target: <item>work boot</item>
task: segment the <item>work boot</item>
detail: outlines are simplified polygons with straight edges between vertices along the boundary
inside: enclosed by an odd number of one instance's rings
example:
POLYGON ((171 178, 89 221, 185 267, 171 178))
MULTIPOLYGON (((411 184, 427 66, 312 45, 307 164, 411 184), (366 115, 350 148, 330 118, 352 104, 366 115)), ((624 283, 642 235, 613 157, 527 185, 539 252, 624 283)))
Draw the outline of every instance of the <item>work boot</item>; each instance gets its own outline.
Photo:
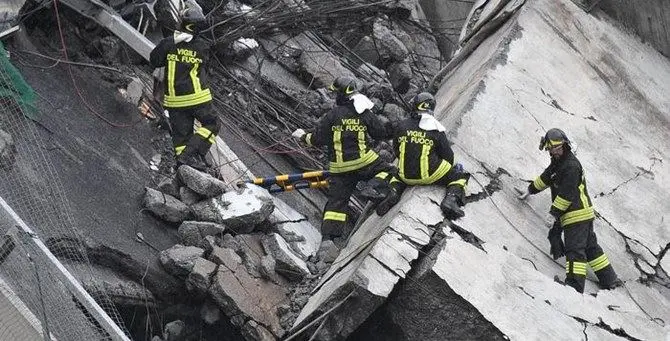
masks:
POLYGON ((453 195, 447 195, 443 200, 440 205, 440 207, 446 218, 450 220, 455 220, 461 218, 465 215, 464 211, 459 207, 457 198, 453 195))
POLYGON ((605 284, 599 282, 599 285, 600 289, 607 290, 611 290, 620 287, 624 286, 624 283, 618 278, 615 279, 615 280, 609 283, 605 284))
POLYGON ((465 214, 463 210, 460 207, 464 205, 463 201, 464 191, 464 187, 456 186, 452 185, 447 187, 445 198, 441 201, 440 207, 446 218, 451 220, 455 220, 460 218, 464 216, 465 214))
POLYGON ((380 202, 376 208, 376 213, 380 216, 384 215, 394 206, 399 202, 401 195, 399 194, 397 189, 392 187, 389 192, 385 199, 380 202))

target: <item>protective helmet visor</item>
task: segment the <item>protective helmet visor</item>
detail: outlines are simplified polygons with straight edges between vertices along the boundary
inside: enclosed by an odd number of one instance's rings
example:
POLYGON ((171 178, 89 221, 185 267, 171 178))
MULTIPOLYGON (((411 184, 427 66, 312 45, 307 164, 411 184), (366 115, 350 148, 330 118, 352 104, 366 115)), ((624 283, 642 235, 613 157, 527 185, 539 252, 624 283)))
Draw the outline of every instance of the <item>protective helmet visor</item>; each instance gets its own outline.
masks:
POLYGON ((557 140, 547 139, 546 137, 542 137, 540 141, 539 149, 541 150, 545 150, 547 151, 555 147, 562 145, 566 141, 561 140, 557 140))

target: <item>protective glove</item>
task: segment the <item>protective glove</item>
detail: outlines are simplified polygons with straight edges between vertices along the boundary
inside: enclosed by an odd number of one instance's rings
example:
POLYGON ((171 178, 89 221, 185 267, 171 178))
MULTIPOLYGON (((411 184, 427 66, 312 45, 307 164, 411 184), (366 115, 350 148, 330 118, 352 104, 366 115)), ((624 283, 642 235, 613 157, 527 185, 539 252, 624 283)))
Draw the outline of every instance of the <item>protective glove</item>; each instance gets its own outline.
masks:
POLYGON ((562 239, 562 235, 563 229, 558 220, 553 225, 553 226, 549 231, 548 237, 550 244, 550 253, 555 260, 565 255, 565 249, 564 244, 562 239))
POLYGON ((296 138, 301 139, 307 133, 302 129, 299 128, 295 130, 291 135, 296 138))
POLYGON ((528 191, 524 191, 518 196, 517 197, 518 200, 522 200, 522 201, 526 199, 530 194, 528 191))

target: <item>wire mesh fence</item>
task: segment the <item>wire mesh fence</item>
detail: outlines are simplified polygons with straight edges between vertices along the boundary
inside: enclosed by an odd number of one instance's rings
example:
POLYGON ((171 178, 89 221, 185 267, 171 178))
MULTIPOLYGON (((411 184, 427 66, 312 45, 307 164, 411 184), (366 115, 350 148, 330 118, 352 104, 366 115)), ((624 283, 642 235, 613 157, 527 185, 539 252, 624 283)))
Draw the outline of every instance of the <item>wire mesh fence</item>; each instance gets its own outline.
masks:
MULTIPOLYGON (((4 49, 0 44, 0 196, 8 205, 6 209, 0 209, 0 261, 0 276, 40 321, 43 335, 53 335, 56 340, 111 340, 124 339, 125 335, 111 335, 101 329, 99 318, 63 274, 65 269, 54 265, 53 253, 62 259, 83 264, 91 269, 82 238, 76 227, 69 202, 65 196, 63 187, 54 167, 45 153, 46 149, 34 120, 38 118, 39 111, 34 105, 34 93, 10 62, 4 49), (57 243, 51 243, 50 250, 38 246, 60 239, 68 240, 67 246, 57 243), (25 227, 35 232, 28 233, 21 229, 17 220, 25 221, 25 227)), ((103 290, 96 290, 97 303, 117 325, 123 327, 123 323, 115 306, 103 290)), ((86 274, 77 273, 81 282, 96 283, 91 270, 86 274)), ((0 319, 0 332, 4 324, 13 322, 0 319)))

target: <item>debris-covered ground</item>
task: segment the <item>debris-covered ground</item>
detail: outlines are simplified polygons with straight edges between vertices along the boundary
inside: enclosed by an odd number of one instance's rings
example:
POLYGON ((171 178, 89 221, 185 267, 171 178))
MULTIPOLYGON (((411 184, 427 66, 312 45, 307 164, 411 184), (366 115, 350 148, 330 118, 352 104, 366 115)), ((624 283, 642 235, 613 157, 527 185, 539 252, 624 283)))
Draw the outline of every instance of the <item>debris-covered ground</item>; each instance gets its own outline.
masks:
MULTIPOLYGON (((440 189, 426 188, 408 192, 396 209, 383 217, 372 216, 350 239, 323 240, 318 229, 323 192, 271 194, 255 185, 232 186, 245 175, 221 180, 213 177, 224 164, 215 164, 211 175, 185 167, 175 170, 168 129, 151 95, 151 69, 141 57, 104 29, 60 3, 28 1, 23 10, 22 29, 7 41, 11 59, 38 95, 40 137, 72 200, 76 224, 87 239, 86 249, 100 281, 117 284, 102 286, 114 300, 129 332, 135 340, 277 340, 307 329, 298 339, 433 340, 473 338, 494 339, 521 338, 525 335, 554 338, 652 339, 667 329, 667 232, 646 221, 638 232, 613 227, 612 200, 600 199, 610 227, 603 238, 627 283, 626 291, 594 292, 583 297, 551 280, 563 268, 543 253, 544 232, 530 226, 543 223, 534 202, 520 210, 510 190, 541 163, 518 152, 521 135, 537 135, 543 124, 568 124, 577 132, 581 124, 555 120, 556 114, 576 117, 557 93, 574 100, 574 93, 555 84, 568 84, 557 72, 566 65, 536 66, 518 51, 544 51, 536 32, 565 41, 575 54, 577 41, 585 51, 591 47, 563 24, 574 21, 603 36, 635 45, 599 17, 588 17, 568 1, 543 1, 487 1, 471 12, 470 2, 395 0, 280 0, 200 1, 212 28, 205 33, 217 49, 212 70, 215 109, 222 123, 221 137, 257 177, 323 168, 322 151, 301 147, 289 134, 296 128, 309 128, 334 104, 325 87, 339 75, 355 76, 384 121, 405 117, 408 99, 426 87, 439 91, 437 116, 447 125, 457 153, 473 174, 465 220, 448 222, 439 211, 440 189), (524 91, 533 88, 544 96, 539 103, 524 91), (512 115, 533 108, 532 119, 512 115), (499 90, 509 83, 525 89, 499 90), (510 123, 527 128, 507 132, 510 123), (578 310, 568 302, 582 299, 578 310), (505 148, 490 143, 501 138, 505 148)), ((156 41, 170 24, 165 2, 156 2, 157 21, 142 21, 148 37, 156 41)), ((138 24, 137 6, 123 1, 106 2, 134 25, 138 24)), ((619 67, 593 71, 613 89, 619 67)), ((652 156, 651 179, 667 153, 663 150, 652 156)), ((68 239, 46 234, 55 248, 70 248, 68 239)), ((391 160, 390 143, 377 140, 379 153, 391 160)), ((594 130, 608 137, 615 133, 592 127, 575 138, 583 140, 594 130)), ((44 200, 44 196, 27 183, 28 199, 44 200)), ((542 61, 573 60, 568 52, 560 58, 545 52, 542 61)), ((634 103, 665 104, 652 94, 634 103)), ((599 179, 593 185, 606 193, 612 182, 599 179)), ((588 119, 596 122, 597 108, 588 119)))
MULTIPOLYGON (((114 270, 122 280, 119 309, 135 339, 163 338, 163 326, 174 320, 183 321, 182 339, 192 339, 227 330, 230 338, 265 339, 285 336, 319 279, 336 258, 343 241, 322 243, 318 228, 323 195, 282 194, 278 196, 300 210, 251 196, 248 203, 262 200, 256 216, 234 216, 232 222, 218 215, 212 206, 244 202, 243 198, 224 199, 225 195, 236 195, 229 186, 208 178, 213 184, 205 185, 175 172, 167 127, 157 109, 143 117, 137 107, 140 101, 150 98, 152 69, 114 35, 62 4, 27 2, 23 10, 22 31, 10 39, 8 48, 14 61, 40 97, 41 125, 49 135, 61 136, 54 161, 57 169, 75 169, 81 176, 66 180, 66 189, 76 186, 68 181, 83 183, 71 198, 78 210, 77 221, 91 242, 88 246, 93 265, 114 270), (146 313, 146 297, 150 297, 152 313, 146 313), (143 289, 131 291, 136 282, 143 289)), ((283 1, 200 2, 213 26, 210 35, 217 51, 212 74, 216 110, 223 125, 221 136, 258 176, 323 168, 323 154, 317 150, 306 150, 289 137, 293 128, 308 128, 334 104, 325 88, 337 75, 354 75, 377 106, 378 113, 386 119, 402 118, 407 100, 424 87, 445 61, 416 1, 283 1)), ((158 21, 149 25, 147 36, 158 39, 166 22, 164 4, 157 3, 158 21)), ((137 17, 127 4, 109 2, 133 24, 137 17)), ((391 146, 382 142, 377 148, 389 151, 391 146)), ((167 329, 181 328, 182 322, 174 322, 167 329)))

